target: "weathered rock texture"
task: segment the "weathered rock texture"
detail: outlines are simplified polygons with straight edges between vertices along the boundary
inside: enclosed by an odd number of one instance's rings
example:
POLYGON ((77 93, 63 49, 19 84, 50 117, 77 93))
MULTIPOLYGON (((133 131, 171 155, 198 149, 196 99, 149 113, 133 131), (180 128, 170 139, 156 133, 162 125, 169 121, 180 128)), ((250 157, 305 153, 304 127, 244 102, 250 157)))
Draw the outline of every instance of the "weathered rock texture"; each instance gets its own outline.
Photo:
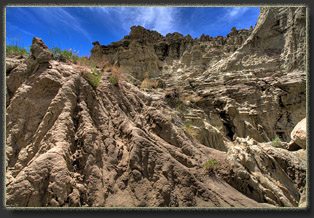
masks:
POLYGON ((144 75, 147 71, 150 77, 161 76, 164 64, 170 64, 175 60, 179 60, 188 66, 193 65, 197 65, 202 68, 205 68, 214 63, 232 54, 245 41, 252 31, 252 30, 238 30, 234 27, 231 33, 226 37, 218 36, 214 38, 204 34, 198 39, 193 39, 190 35, 184 36, 181 34, 176 32, 167 34, 165 37, 155 31, 151 31, 139 26, 133 26, 129 35, 124 37, 122 40, 113 43, 107 46, 101 45, 97 42, 93 43, 94 47, 91 51, 91 60, 97 61, 101 60, 105 60, 109 63, 118 66, 123 66, 124 72, 129 73, 138 79, 144 80, 144 75))
POLYGON ((105 76, 96 91, 79 74, 81 69, 51 61, 52 68, 33 74, 19 87, 7 108, 7 176, 7 206, 213 206, 266 206, 248 198, 229 185, 224 180, 209 174, 202 168, 207 159, 214 158, 221 164, 226 164, 226 154, 191 140, 165 116, 169 110, 163 101, 154 101, 135 87, 125 82, 121 82, 118 87, 112 85, 105 76))
POLYGON ((294 144, 296 144, 300 147, 304 149, 306 149, 306 133, 307 133, 306 129, 307 127, 306 122, 306 118, 304 118, 298 123, 292 131, 291 134, 291 140, 290 144, 296 143, 294 144))
POLYGON ((92 69, 51 59, 51 53, 40 38, 34 38, 30 56, 25 59, 7 57, 6 82, 7 86, 6 117, 6 206, 11 207, 92 207, 194 207, 306 207, 306 153, 302 145, 293 151, 269 145, 277 134, 284 143, 290 141, 290 133, 297 123, 305 117, 305 47, 305 8, 262 8, 255 30, 238 30, 234 27, 227 36, 214 38, 203 35, 198 39, 176 33, 162 35, 139 26, 131 28, 130 34, 118 42, 104 46, 95 41, 90 60, 105 64, 114 64, 137 79, 143 80, 148 71, 147 81, 155 79, 157 89, 139 88, 123 78, 115 85, 109 82, 110 72, 104 72, 98 88, 93 88, 85 76, 92 69))
POLYGON ((259 142, 265 142, 274 139, 277 134, 282 141, 290 142, 290 134, 295 125, 306 116, 306 48, 304 35, 306 31, 305 16, 305 8, 295 8, 262 8, 257 24, 247 40, 231 55, 211 65, 204 71, 197 65, 187 68, 183 61, 173 62, 173 66, 168 66, 168 74, 162 75, 166 77, 172 71, 177 71, 177 78, 167 80, 168 85, 175 84, 184 88, 183 94, 190 95, 198 99, 196 106, 207 114, 208 122, 213 125, 224 126, 223 130, 229 138, 250 136, 259 142), (287 57, 290 57, 291 61, 287 61, 287 57))

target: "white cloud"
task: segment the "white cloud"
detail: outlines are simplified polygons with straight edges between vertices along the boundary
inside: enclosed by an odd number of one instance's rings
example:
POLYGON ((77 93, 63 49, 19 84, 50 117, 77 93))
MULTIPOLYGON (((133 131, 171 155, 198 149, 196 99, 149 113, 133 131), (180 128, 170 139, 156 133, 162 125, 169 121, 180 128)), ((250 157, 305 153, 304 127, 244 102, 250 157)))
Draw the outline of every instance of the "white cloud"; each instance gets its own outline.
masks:
POLYGON ((239 17, 245 13, 249 8, 247 7, 231 7, 233 8, 228 8, 226 12, 226 18, 232 18, 239 17))
POLYGON ((59 7, 41 7, 37 8, 33 8, 36 12, 41 14, 41 18, 45 20, 46 22, 55 27, 59 28, 61 23, 64 27, 69 29, 70 31, 73 30, 83 35, 89 40, 91 41, 91 38, 87 31, 82 27, 80 19, 77 17, 75 17, 68 13, 65 8, 59 7))
POLYGON ((23 33, 32 37, 36 36, 34 34, 19 27, 15 25, 10 22, 6 22, 8 23, 5 25, 10 26, 11 31, 6 33, 8 34, 6 35, 12 35, 14 38, 15 31, 19 32, 23 32, 23 33))
POLYGON ((130 27, 134 25, 140 25, 146 28, 150 29, 155 30, 164 35, 171 32, 175 29, 176 25, 175 19, 177 14, 176 8, 170 7, 100 7, 98 8, 89 8, 93 11, 97 10, 98 12, 103 14, 104 18, 108 20, 108 16, 112 23, 113 22, 120 27, 122 27, 124 31, 128 33, 130 31, 130 27))

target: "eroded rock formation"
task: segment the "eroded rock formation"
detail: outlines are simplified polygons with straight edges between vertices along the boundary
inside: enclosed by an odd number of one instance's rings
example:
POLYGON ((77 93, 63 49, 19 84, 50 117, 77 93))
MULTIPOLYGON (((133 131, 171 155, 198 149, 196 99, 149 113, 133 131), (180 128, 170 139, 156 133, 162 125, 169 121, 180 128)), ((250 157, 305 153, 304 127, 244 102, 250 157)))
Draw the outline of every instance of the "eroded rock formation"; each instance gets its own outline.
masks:
POLYGON ((249 30, 238 30, 234 27, 226 37, 211 37, 205 34, 198 39, 176 33, 162 35, 139 26, 131 28, 130 34, 120 41, 107 46, 95 41, 90 60, 105 65, 111 64, 119 66, 136 79, 143 80, 147 71, 150 79, 155 79, 162 84, 151 90, 137 87, 126 79, 121 79, 116 85, 109 82, 110 73, 105 71, 97 88, 92 87, 85 75, 92 72, 90 68, 51 59, 50 51, 40 38, 34 38, 30 57, 24 58, 6 57, 6 89, 6 207, 44 207, 48 206, 63 207, 194 207, 306 207, 306 171, 307 159, 303 135, 290 134, 299 121, 306 117, 305 80, 306 70, 305 8, 262 8, 257 24, 249 30), (277 134, 281 139, 281 146, 274 147, 271 141, 277 134), (298 146, 288 150, 290 139, 298 146))
POLYGON ((245 29, 237 31, 235 27, 232 30, 230 34, 226 37, 219 36, 215 37, 211 37, 203 35, 198 39, 193 39, 190 35, 184 36, 177 32, 167 34, 165 37, 155 31, 151 31, 139 26, 132 26, 130 33, 121 40, 113 43, 107 46, 101 45, 97 42, 93 43, 94 47, 91 51, 91 60, 99 61, 100 60, 105 60, 109 63, 118 66, 123 66, 125 73, 130 73, 138 79, 143 80, 145 72, 148 72, 150 77, 160 76, 164 65, 170 64, 175 60, 179 60, 188 66, 193 65, 197 65, 202 68, 205 68, 228 56, 241 46, 253 30, 245 30, 245 29))

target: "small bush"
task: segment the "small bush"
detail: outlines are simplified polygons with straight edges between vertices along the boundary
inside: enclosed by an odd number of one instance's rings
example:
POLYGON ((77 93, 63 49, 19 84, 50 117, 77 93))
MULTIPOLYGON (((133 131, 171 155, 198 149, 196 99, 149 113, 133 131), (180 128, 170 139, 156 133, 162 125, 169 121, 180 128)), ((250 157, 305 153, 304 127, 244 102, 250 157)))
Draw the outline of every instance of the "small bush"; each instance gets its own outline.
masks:
POLYGON ((95 67, 94 67, 92 71, 93 71, 93 73, 89 73, 87 74, 87 78, 89 82, 95 90, 97 88, 101 80, 102 74, 102 73, 97 71, 95 67))
POLYGON ((276 147, 280 147, 282 144, 278 136, 277 136, 273 139, 272 144, 272 146, 276 147))
POLYGON ((6 48, 6 53, 9 54, 23 55, 30 54, 30 52, 25 48, 20 47, 16 45, 7 45, 6 48))
POLYGON ((9 39, 10 42, 6 45, 6 53, 9 54, 21 55, 21 56, 25 55, 29 55, 30 54, 30 50, 24 46, 24 42, 23 41, 19 36, 16 36, 9 39))
POLYGON ((95 68, 96 67, 96 63, 92 62, 90 62, 88 63, 90 67, 95 68))
POLYGON ((77 59, 78 64, 85 66, 88 66, 89 64, 89 62, 88 57, 81 56, 83 57, 78 57, 78 61, 77 59))
POLYGON ((145 78, 142 82, 140 88, 144 88, 149 89, 149 90, 153 88, 157 88, 158 84, 158 80, 157 82, 151 81, 147 78, 145 78))
POLYGON ((53 46, 52 50, 51 50, 54 56, 57 56, 59 59, 67 61, 72 61, 76 63, 79 59, 78 55, 79 51, 74 50, 70 48, 71 49, 65 50, 67 49, 62 50, 59 48, 55 46, 53 46))
POLYGON ((215 126, 215 128, 219 131, 221 131, 223 127, 224 126, 215 126))
POLYGON ((142 82, 140 86, 140 88, 141 88, 144 89, 142 88, 151 89, 152 88, 151 84, 149 82, 148 78, 145 78, 142 82))
POLYGON ((119 69, 113 68, 111 69, 111 73, 109 77, 109 82, 113 85, 117 85, 119 81, 121 76, 118 70, 119 69))
POLYGON ((211 169, 215 167, 216 167, 217 163, 218 162, 214 159, 210 159, 203 165, 203 169, 206 170, 211 169))
POLYGON ((186 107, 182 101, 178 100, 177 102, 176 109, 180 114, 180 116, 184 116, 184 112, 185 114, 187 112, 187 108, 186 107))
POLYGON ((140 88, 144 88, 149 89, 149 90, 153 88, 157 88, 158 86, 158 80, 157 82, 151 81, 148 79, 148 72, 147 72, 144 74, 145 78, 142 82, 140 86, 140 88))
POLYGON ((185 120, 184 125, 182 128, 184 131, 185 132, 190 136, 195 139, 195 138, 197 134, 196 130, 193 128, 192 123, 191 121, 186 121, 185 120))

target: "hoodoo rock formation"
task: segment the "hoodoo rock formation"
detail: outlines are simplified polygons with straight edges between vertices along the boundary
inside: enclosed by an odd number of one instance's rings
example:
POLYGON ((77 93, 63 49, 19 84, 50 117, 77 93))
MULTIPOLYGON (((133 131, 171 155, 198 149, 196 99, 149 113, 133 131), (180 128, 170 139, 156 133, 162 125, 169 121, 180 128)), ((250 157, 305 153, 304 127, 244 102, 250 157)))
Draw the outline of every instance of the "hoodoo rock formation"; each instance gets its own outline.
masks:
POLYGON ((131 27, 131 32, 121 40, 106 46, 94 41, 90 61, 96 62, 98 72, 104 71, 98 86, 93 86, 86 75, 93 74, 91 68, 53 59, 50 51, 41 39, 34 37, 30 57, 6 56, 6 207, 306 207, 306 172, 307 166, 306 143, 306 7, 269 7, 261 9, 257 24, 248 30, 238 30, 234 27, 226 37, 212 37, 203 34, 198 40, 178 33, 170 33, 165 36, 138 26, 131 27), (119 68, 121 77, 116 83, 112 82, 112 70, 107 70, 109 66, 119 68))

